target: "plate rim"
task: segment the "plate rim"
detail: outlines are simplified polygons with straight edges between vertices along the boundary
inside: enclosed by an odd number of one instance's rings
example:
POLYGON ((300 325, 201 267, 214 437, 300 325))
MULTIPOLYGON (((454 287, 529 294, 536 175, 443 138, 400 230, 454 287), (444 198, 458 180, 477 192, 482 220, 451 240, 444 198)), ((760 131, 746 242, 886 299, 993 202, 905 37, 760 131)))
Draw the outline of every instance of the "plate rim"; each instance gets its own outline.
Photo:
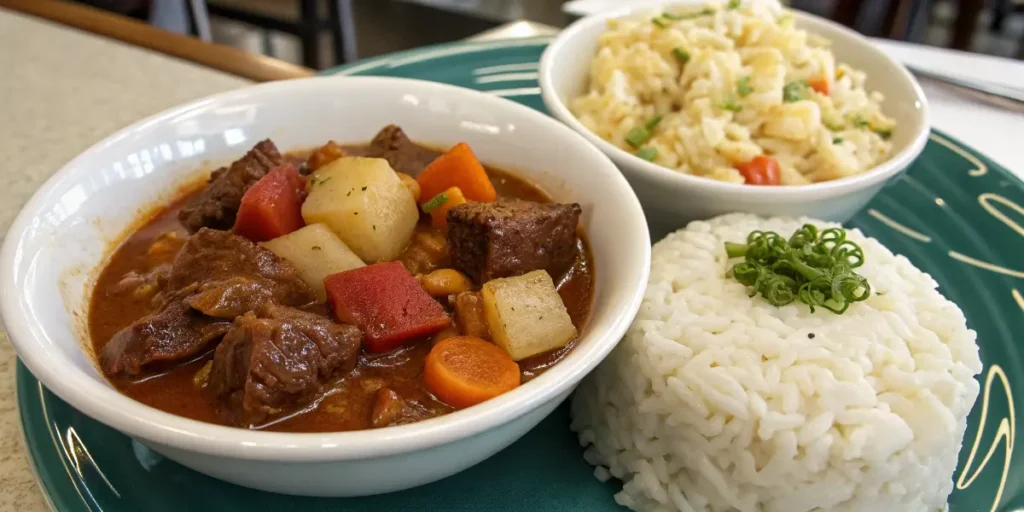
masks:
POLYGON ((331 67, 317 72, 316 76, 350 76, 385 64, 390 61, 398 61, 401 65, 406 58, 417 58, 415 62, 448 56, 497 49, 536 46, 549 44, 555 36, 541 35, 530 37, 484 41, 462 40, 436 44, 370 57, 349 63, 331 67), (455 52, 445 53, 448 49, 459 49, 455 52))
MULTIPOLYGON (((64 459, 56 445, 37 442, 31 443, 30 438, 38 437, 38 433, 30 435, 26 428, 31 413, 25 410, 31 407, 39 407, 41 412, 35 414, 46 414, 46 393, 58 398, 36 378, 20 359, 15 356, 15 407, 18 417, 20 439, 31 472, 45 503, 52 511, 94 511, 92 507, 78 489, 77 480, 69 471, 62 472, 67 478, 52 473, 47 469, 40 470, 40 459, 49 458, 44 452, 53 449, 53 454, 64 464, 64 459), (38 396, 32 396, 30 389, 40 389, 38 396), (67 498, 74 495, 80 499, 73 503, 67 498)), ((551 36, 533 36, 535 37, 484 41, 464 40, 437 44, 371 57, 320 71, 316 76, 347 76, 378 68, 389 62, 397 62, 401 65, 421 62, 444 57, 511 48, 547 45, 555 37, 551 36)), ((927 138, 928 142, 935 142, 969 162, 981 171, 975 177, 990 173, 1009 180, 1012 184, 1024 190, 1024 179, 980 151, 932 125, 927 138)), ((52 441, 54 435, 51 423, 47 422, 46 429, 52 441)), ((71 407, 77 414, 83 413, 71 407)))

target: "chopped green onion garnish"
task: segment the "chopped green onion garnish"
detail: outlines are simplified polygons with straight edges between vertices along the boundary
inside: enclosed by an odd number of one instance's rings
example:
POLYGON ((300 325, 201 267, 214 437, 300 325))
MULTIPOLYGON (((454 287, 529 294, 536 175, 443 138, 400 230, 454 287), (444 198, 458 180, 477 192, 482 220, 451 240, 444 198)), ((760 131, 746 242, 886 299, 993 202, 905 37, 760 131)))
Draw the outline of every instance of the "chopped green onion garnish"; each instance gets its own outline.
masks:
POLYGON ((834 138, 833 137, 832 143, 835 144, 841 144, 843 141, 843 139, 838 137, 834 138))
POLYGON ((750 76, 746 76, 739 79, 737 83, 737 92, 740 97, 745 97, 752 93, 753 89, 750 84, 751 78, 750 76))
POLYGON ((751 289, 750 297, 759 294, 772 305, 781 307, 799 300, 809 306, 812 313, 817 305, 837 314, 843 314, 852 303, 867 300, 872 290, 866 278, 852 271, 864 263, 864 251, 855 243, 846 239, 846 231, 841 228, 832 228, 819 232, 815 225, 805 224, 787 240, 774 232, 753 231, 747 237, 746 244, 725 242, 726 253, 729 259, 743 257, 743 261, 732 266, 727 274, 751 289))
POLYGON ((743 110, 743 105, 737 103, 735 99, 731 98, 727 98, 718 105, 723 109, 734 112, 739 112, 743 110))
POLYGON ((734 258, 741 257, 745 256, 748 246, 745 244, 736 243, 732 242, 725 242, 725 247, 727 254, 728 258, 734 258))
POLYGON ((880 129, 872 128, 872 132, 873 131, 884 139, 888 139, 890 138, 892 134, 892 130, 890 129, 880 129))
POLYGON ((670 25, 661 17, 654 17, 656 18, 652 18, 652 22, 656 25, 661 28, 666 28, 670 25))
POLYGON ((655 128, 659 124, 663 118, 662 114, 658 114, 653 117, 647 121, 646 121, 644 126, 647 130, 651 130, 655 128))
POLYGON ((446 203, 448 199, 445 193, 443 192, 435 196, 422 206, 422 210, 426 213, 431 213, 432 211, 446 203))
POLYGON ((808 86, 808 82, 804 80, 796 80, 785 85, 783 89, 783 98, 785 102, 793 102, 801 100, 805 97, 808 86))
POLYGON ((841 123, 834 123, 823 119, 823 123, 830 131, 841 131, 846 127, 841 123))
POLYGON ((740 7, 742 3, 742 0, 729 0, 728 7, 730 9, 736 9, 740 7))
POLYGON ((625 140, 631 147, 638 148, 652 136, 649 130, 643 127, 634 127, 626 134, 625 140))
POLYGON ((705 8, 698 11, 680 15, 667 12, 663 12, 660 16, 674 21, 692 19, 708 15, 714 14, 715 10, 711 8, 705 8))
POLYGON ((636 156, 643 159, 648 161, 652 161, 656 158, 658 153, 657 148, 651 147, 645 147, 640 149, 636 152, 636 156))
POLYGON ((678 61, 682 64, 687 63, 690 59, 690 54, 686 52, 680 48, 677 47, 672 50, 673 54, 678 61))

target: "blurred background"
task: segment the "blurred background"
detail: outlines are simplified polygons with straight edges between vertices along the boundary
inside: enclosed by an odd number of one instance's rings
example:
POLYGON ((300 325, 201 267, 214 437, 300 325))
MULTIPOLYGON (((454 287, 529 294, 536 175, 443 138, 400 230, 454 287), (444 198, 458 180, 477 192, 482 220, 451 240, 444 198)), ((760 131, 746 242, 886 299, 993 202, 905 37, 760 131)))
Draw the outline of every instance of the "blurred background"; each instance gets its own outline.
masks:
MULTIPOLYGON (((146 21, 158 27, 318 69, 358 59, 431 44, 462 39, 509 22, 525 20, 561 28, 573 20, 564 10, 564 0, 77 0, 84 3, 146 21)), ((1006 57, 1024 59, 1024 0, 791 0, 783 3, 836 20, 867 35, 1006 57)), ((618 0, 623 6, 632 0, 618 0)))

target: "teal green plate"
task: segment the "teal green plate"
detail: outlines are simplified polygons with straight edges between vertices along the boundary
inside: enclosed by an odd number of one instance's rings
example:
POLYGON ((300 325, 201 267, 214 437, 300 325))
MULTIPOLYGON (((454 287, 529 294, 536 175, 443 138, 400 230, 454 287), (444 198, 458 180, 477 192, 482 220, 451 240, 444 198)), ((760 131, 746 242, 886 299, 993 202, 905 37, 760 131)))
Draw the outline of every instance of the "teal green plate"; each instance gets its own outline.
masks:
MULTIPOLYGON (((1014 443, 1016 430, 1013 389, 1024 393, 1024 361, 1019 343, 1024 342, 1024 209, 1024 184, 1007 171, 946 136, 934 132, 923 154, 903 177, 888 187, 852 223, 931 274, 940 284, 943 292, 964 309, 970 326, 978 332, 985 372, 979 377, 983 392, 971 415, 951 500, 951 512, 1009 512, 1024 509, 1024 453, 1014 443)), ((353 499, 300 498, 254 491, 209 478, 161 457, 123 435, 83 415, 49 392, 19 363, 17 375, 18 400, 26 444, 43 490, 60 511, 112 510, 179 511, 187 510, 364 511, 579 511, 596 512, 620 510, 612 499, 617 486, 597 482, 569 428, 566 404, 518 442, 482 464, 439 482, 390 495, 353 499)), ((536 63, 547 42, 546 38, 484 43, 457 43, 396 54, 332 70, 328 74, 357 74, 413 77, 487 90, 543 111, 536 80, 536 63)))

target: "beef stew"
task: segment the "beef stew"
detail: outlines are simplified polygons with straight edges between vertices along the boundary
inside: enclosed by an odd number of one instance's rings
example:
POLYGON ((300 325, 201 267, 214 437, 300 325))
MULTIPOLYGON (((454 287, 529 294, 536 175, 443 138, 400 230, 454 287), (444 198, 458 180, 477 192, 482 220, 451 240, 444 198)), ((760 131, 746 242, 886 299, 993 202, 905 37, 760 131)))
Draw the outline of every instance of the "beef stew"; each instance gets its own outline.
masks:
POLYGON ((366 146, 345 146, 331 142, 313 150, 282 155, 270 140, 260 142, 240 160, 213 173, 204 188, 172 204, 121 244, 100 274, 93 293, 89 317, 90 335, 103 372, 118 390, 139 401, 174 414, 222 425, 293 432, 348 431, 409 423, 441 415, 495 396, 531 379, 559 361, 572 349, 589 313, 593 290, 593 265, 583 233, 577 229, 580 205, 555 205, 542 190, 506 171, 481 166, 464 143, 443 154, 412 142, 399 127, 388 126, 366 146), (444 190, 426 198, 422 191, 444 190))

